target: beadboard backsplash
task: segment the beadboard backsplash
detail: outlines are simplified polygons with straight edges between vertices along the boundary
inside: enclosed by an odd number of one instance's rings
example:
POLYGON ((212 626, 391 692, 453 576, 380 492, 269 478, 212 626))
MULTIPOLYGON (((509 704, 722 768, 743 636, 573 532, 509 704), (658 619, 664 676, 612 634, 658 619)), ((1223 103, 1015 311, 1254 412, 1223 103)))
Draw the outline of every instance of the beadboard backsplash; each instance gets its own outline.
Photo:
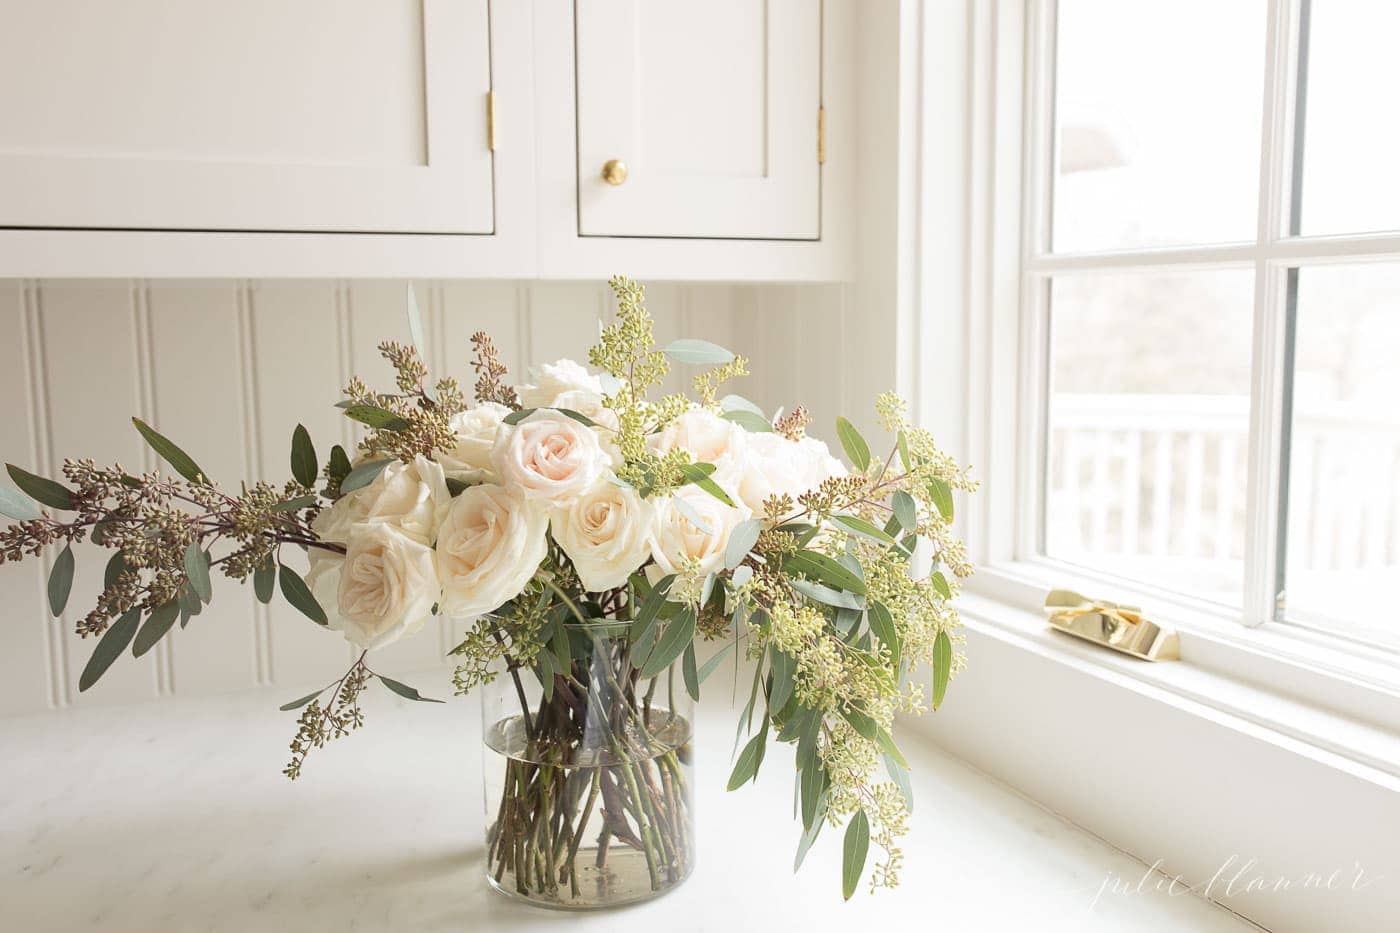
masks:
MULTIPOLYGON (((8 402, 0 426, 0 459, 55 478, 64 457, 89 457, 142 470, 157 463, 130 423, 131 416, 143 417, 182 446, 221 483, 232 487, 245 478, 287 479, 290 437, 297 422, 307 425, 322 459, 334 443, 352 444, 354 426, 332 406, 352 372, 374 385, 388 383, 392 374, 375 349, 381 339, 408 341, 404 281, 268 280, 10 280, 0 284, 0 395, 8 402)), ((96 599, 106 555, 80 548, 73 592, 64 619, 50 619, 43 594, 50 558, 0 566, 0 714, 233 691, 260 685, 328 682, 346 667, 350 646, 310 623, 279 599, 262 607, 248 589, 218 577, 213 605, 142 659, 122 658, 91 691, 79 695, 76 681, 96 641, 76 636, 73 623, 96 599)), ((754 359, 756 375, 733 387, 769 410, 802 402, 817 416, 816 433, 826 437, 847 393, 848 366, 800 365, 804 357, 839 355, 849 336, 846 288, 835 285, 756 286, 656 284, 646 292, 661 343, 682 335, 712 340, 754 359)), ((531 366, 567 355, 581 359, 613 305, 604 283, 415 282, 431 368, 471 384, 469 335, 479 329, 491 333, 520 381, 531 366)), ((377 652, 376 668, 389 672, 441 667, 455 635, 445 623, 377 652)), ((674 372, 667 390, 683 388, 687 374, 674 372)))

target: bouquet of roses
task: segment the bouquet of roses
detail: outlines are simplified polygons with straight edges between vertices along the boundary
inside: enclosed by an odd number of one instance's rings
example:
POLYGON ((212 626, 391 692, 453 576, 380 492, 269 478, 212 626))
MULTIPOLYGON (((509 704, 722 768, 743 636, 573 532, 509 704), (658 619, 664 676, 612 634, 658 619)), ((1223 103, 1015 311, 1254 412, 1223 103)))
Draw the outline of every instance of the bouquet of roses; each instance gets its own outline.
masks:
MULTIPOLYGON (((48 588, 54 615, 64 611, 74 571, 73 546, 88 541, 112 552, 98 603, 76 625, 97 644, 79 684, 86 691, 128 647, 138 658, 210 603, 215 573, 252 585, 262 602, 280 595, 315 624, 339 633, 362 650, 343 678, 282 708, 301 711, 286 775, 296 778, 309 752, 361 725, 360 693, 374 678, 406 699, 426 700, 415 688, 372 671, 371 651, 418 631, 435 615, 467 621, 466 638, 455 648, 457 693, 499 682, 520 708, 498 737, 511 751, 488 835, 488 873, 522 895, 578 895, 585 851, 602 871, 610 848, 635 853, 652 892, 685 877, 692 857, 688 808, 688 726, 678 715, 678 690, 692 696, 728 651, 752 664, 752 685, 740 727, 754 732, 732 767, 731 790, 756 777, 769 739, 796 744, 803 855, 823 826, 846 823, 842 883, 848 898, 860 880, 871 842, 882 850, 871 885, 895 885, 910 799, 907 765, 892 738, 894 716, 940 704, 957 656, 956 578, 971 573, 962 545, 951 535, 952 491, 975 485, 889 393, 875 405, 890 448, 879 456, 844 418, 835 426, 847 464, 805 431, 809 419, 801 406, 772 419, 740 395, 719 395, 722 383, 746 374, 746 360, 708 342, 682 339, 658 350, 640 285, 613 279, 618 311, 583 365, 567 360, 540 367, 530 384, 511 385, 489 336, 475 334, 473 400, 452 379, 429 380, 420 349, 386 341, 379 349, 397 374, 394 391, 378 392, 353 378, 339 407, 365 430, 353 453, 336 445, 322 464, 303 426, 291 438, 291 481, 221 488, 178 446, 138 419, 135 426, 175 476, 67 459, 61 483, 9 466, 17 491, 0 486, 0 510, 17 521, 0 533, 0 564, 56 548, 48 588), (694 395, 649 396, 674 363, 698 367, 694 395), (931 696, 909 675, 926 664, 932 668, 931 696), (304 576, 285 559, 301 549, 310 560, 304 576), (701 665, 695 644, 707 641, 718 649, 701 665)), ((419 331, 410 291, 410 330, 419 331)))

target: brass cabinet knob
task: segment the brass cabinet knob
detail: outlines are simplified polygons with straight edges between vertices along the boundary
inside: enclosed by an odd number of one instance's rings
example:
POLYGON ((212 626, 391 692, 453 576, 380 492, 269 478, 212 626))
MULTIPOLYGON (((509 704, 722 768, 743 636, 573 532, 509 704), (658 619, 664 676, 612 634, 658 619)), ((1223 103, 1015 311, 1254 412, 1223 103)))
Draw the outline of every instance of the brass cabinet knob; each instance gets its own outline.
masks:
POLYGON ((606 183, 615 186, 623 184, 627 180, 628 171, 626 163, 618 159, 609 159, 602 167, 601 176, 606 183))

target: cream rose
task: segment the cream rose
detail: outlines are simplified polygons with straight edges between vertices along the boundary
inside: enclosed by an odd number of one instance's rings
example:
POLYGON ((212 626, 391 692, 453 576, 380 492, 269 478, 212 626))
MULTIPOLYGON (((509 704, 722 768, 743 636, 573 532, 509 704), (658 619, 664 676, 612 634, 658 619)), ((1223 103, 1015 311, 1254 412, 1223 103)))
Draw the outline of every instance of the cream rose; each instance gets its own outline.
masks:
POLYGON ((431 545, 443 512, 450 501, 443 466, 420 455, 410 462, 393 461, 362 491, 351 493, 356 497, 349 508, 351 517, 357 521, 390 525, 421 544, 431 545))
POLYGON ((535 384, 518 385, 517 393, 524 408, 556 407, 559 403, 555 400, 560 394, 573 390, 584 390, 600 396, 604 393, 599 377, 588 372, 585 367, 572 360, 562 359, 550 364, 544 364, 535 371, 535 384))
POLYGON ((747 455, 748 435, 740 426, 703 408, 694 408, 677 417, 647 441, 654 451, 662 454, 678 448, 687 450, 695 462, 712 463, 716 469, 711 478, 732 495, 737 493, 747 455))
POLYGON ((479 479, 491 469, 490 455, 503 418, 510 413, 510 409, 497 403, 484 402, 451 417, 449 424, 454 433, 456 444, 452 450, 438 455, 437 460, 447 477, 467 481, 479 479))
POLYGON ((553 506, 566 506, 596 482, 610 464, 610 455, 601 445, 593 430, 569 417, 548 409, 541 409, 512 426, 505 426, 498 435, 492 454, 493 469, 502 483, 518 488, 527 498, 539 500, 553 506))
POLYGON ((703 575, 722 568, 725 548, 734 527, 751 516, 751 510, 742 504, 732 507, 727 506, 707 492, 693 486, 683 486, 668 498, 655 503, 652 539, 652 555, 659 567, 667 574, 679 572, 694 561, 703 575), (703 529, 696 526, 677 504, 677 500, 683 500, 705 525, 703 529))
POLYGON ((605 476, 567 507, 553 510, 550 523, 551 534, 571 560, 585 588, 591 592, 600 592, 624 585, 629 576, 643 564, 650 554, 652 508, 633 488, 621 486, 605 476))
POLYGON ((525 499, 517 492, 499 485, 488 484, 469 487, 454 499, 439 529, 436 551, 438 574, 443 586, 442 611, 460 618, 473 617, 494 609, 520 593, 546 555, 547 514, 543 506, 525 499))
POLYGON ((351 527, 345 559, 339 569, 338 602, 338 622, 348 640, 366 650, 381 647, 422 628, 439 597, 440 590, 432 549, 385 522, 363 522, 351 527))
POLYGON ((817 487, 825 479, 846 474, 845 468, 830 452, 826 444, 814 438, 806 437, 794 442, 776 433, 755 433, 748 436, 747 456, 737 491, 745 505, 757 513, 762 511, 764 502, 769 496, 787 494, 794 498, 817 487))

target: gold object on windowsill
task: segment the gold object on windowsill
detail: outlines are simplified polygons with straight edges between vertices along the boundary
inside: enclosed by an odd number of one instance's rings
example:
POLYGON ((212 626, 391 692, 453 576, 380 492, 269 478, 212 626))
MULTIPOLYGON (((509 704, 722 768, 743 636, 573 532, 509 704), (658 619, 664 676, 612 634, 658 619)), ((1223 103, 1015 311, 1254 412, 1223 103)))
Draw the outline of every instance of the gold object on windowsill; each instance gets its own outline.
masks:
POLYGON ((1144 660, 1152 661, 1180 659, 1178 635, 1142 617, 1140 609, 1103 600, 1092 600, 1073 591, 1057 589, 1047 595, 1044 607, 1052 627, 1080 638, 1144 660))

